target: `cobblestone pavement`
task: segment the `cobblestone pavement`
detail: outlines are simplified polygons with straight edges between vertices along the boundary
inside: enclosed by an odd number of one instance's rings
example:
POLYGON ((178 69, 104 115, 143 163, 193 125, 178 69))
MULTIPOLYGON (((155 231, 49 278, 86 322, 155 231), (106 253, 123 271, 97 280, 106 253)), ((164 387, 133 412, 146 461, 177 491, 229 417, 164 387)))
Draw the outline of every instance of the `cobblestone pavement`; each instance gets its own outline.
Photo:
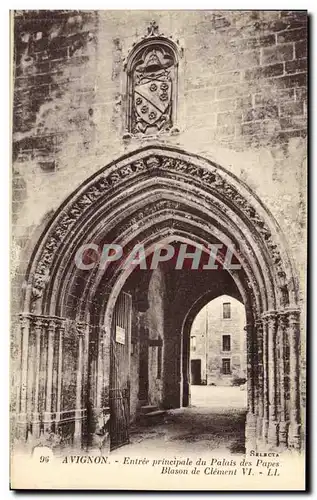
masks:
POLYGON ((237 387, 191 386, 192 400, 190 407, 167 411, 164 423, 150 425, 145 427, 133 426, 131 430, 131 444, 124 447, 125 452, 152 450, 163 450, 175 453, 186 453, 194 450, 196 453, 209 451, 223 453, 228 451, 235 454, 244 453, 244 440, 246 405, 246 392, 237 387))

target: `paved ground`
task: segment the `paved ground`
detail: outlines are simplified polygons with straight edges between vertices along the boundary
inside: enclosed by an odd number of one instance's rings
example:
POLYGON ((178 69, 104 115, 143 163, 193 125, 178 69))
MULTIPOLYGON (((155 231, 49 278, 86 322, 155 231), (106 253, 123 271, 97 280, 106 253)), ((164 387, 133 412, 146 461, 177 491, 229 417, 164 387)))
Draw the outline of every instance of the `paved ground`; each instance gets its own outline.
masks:
POLYGON ((241 390, 240 387, 201 386, 191 386, 191 407, 203 407, 210 408, 212 412, 217 408, 222 408, 245 409, 247 406, 247 394, 246 390, 241 390))
POLYGON ((145 450, 153 450, 176 453, 185 453, 194 449, 195 452, 228 452, 236 454, 244 453, 244 439, 246 404, 246 391, 242 391, 238 387, 192 386, 192 398, 191 407, 173 410, 169 410, 164 423, 147 427, 132 427, 131 432, 131 444, 124 447, 125 451, 141 452, 145 450))

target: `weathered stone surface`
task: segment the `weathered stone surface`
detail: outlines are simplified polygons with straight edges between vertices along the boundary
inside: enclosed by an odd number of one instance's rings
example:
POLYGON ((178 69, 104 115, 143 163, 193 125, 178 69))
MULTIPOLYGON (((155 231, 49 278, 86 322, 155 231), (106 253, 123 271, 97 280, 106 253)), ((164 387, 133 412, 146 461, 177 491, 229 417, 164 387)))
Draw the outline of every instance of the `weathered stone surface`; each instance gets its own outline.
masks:
MULTIPOLYGON (((14 18, 13 201, 13 237, 20 260, 13 282, 13 314, 15 318, 27 304, 39 321, 34 324, 32 315, 21 322, 21 338, 25 347, 22 364, 22 381, 27 381, 28 340, 32 359, 37 359, 37 331, 44 329, 46 342, 39 366, 50 383, 40 389, 41 399, 34 402, 35 413, 45 412, 49 421, 56 419, 52 413, 87 410, 79 407, 81 382, 88 392, 88 354, 93 376, 97 377, 101 353, 110 360, 110 342, 107 333, 100 335, 97 317, 107 302, 109 290, 102 282, 97 292, 86 276, 72 274, 70 262, 82 238, 94 238, 103 231, 96 218, 107 222, 108 235, 122 238, 129 245, 144 237, 190 233, 198 240, 198 228, 207 240, 221 225, 211 217, 222 219, 224 226, 249 252, 245 264, 247 277, 243 285, 257 313, 266 311, 268 301, 287 319, 282 327, 278 318, 275 332, 259 314, 250 326, 258 348, 259 369, 251 378, 250 397, 256 416, 256 428, 274 443, 276 439, 276 417, 281 418, 280 438, 285 445, 299 446, 299 365, 303 366, 300 382, 305 386, 304 362, 289 361, 288 350, 299 353, 297 312, 287 313, 290 297, 296 297, 296 306, 305 308, 306 187, 305 160, 306 156, 307 70, 306 12, 251 11, 179 12, 156 11, 151 14, 166 37, 171 35, 180 48, 178 86, 173 129, 150 138, 153 150, 137 159, 139 151, 150 143, 148 137, 125 134, 127 96, 125 64, 132 47, 142 39, 148 25, 148 12, 88 11, 16 11, 14 18), (286 359, 279 369, 288 373, 292 391, 276 380, 280 399, 268 414, 267 398, 275 387, 265 385, 269 366, 261 364, 263 348, 271 364, 275 354, 270 348, 275 334, 279 340, 278 360, 286 359), (61 345, 56 343, 64 316, 53 317, 47 312, 58 304, 70 323, 63 330, 61 345), (124 219, 128 201, 122 189, 131 190, 135 204, 133 218, 124 219), (87 338, 76 334, 88 310, 96 324, 87 324, 87 338), (139 179, 141 192, 152 204, 141 204, 136 193, 139 179), (293 336, 289 345, 279 328, 289 329, 293 336), (196 160, 196 155, 212 161, 208 168, 196 160), (55 344, 54 354, 47 357, 47 346, 55 344), (285 248, 280 242, 275 233, 285 235, 285 248), (156 188, 156 181, 161 202, 152 198, 156 188), (286 410, 289 400, 294 407, 290 415, 286 410), (141 180, 152 184, 150 190, 141 185, 141 180), (293 267, 289 268, 286 254, 290 255, 293 267), (253 246, 261 261, 252 256, 253 246), (170 200, 176 193, 181 201, 170 200), (125 154, 129 159, 115 162, 125 154), (102 213, 107 202, 113 205, 102 213), (61 386, 61 370, 66 373, 61 386), (208 202, 209 216, 203 210, 208 202), (181 152, 170 155, 173 148, 181 152), (43 366, 49 366, 48 376, 43 366)), ((153 402, 172 406, 180 402, 179 366, 173 362, 180 357, 180 326, 189 308, 165 325, 163 282, 153 276, 146 317, 150 336, 170 334, 162 366, 173 375, 165 381, 157 379, 157 347, 152 346, 150 352, 150 384, 153 402), (156 294, 163 300, 155 304, 156 294)), ((133 310, 136 345, 131 364, 134 383, 132 410, 137 411, 137 400, 139 311, 133 310)), ((106 275, 110 284, 119 279, 121 270, 113 266, 106 275)), ((98 389, 98 405, 107 407, 110 395, 98 389)), ((21 392, 20 409, 29 410, 24 387, 21 392)), ((63 433, 80 436, 78 424, 63 433)), ((108 387, 109 373, 105 367, 101 379, 108 387)), ((186 304, 186 291, 174 289, 186 304)))

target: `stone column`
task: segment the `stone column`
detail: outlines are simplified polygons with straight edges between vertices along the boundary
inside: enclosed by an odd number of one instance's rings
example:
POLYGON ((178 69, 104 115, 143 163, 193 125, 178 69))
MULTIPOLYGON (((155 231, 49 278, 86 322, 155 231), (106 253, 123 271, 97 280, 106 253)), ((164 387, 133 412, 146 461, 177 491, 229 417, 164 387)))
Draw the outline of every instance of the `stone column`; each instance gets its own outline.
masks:
POLYGON ((300 328, 299 317, 300 315, 298 310, 290 310, 287 312, 288 320, 289 352, 289 360, 290 372, 289 376, 290 384, 289 390, 290 404, 290 424, 289 429, 288 444, 290 448, 300 449, 301 440, 300 435, 300 390, 299 377, 300 375, 299 370, 300 348, 299 336, 300 328))
POLYGON ((53 371, 54 349, 54 344, 56 324, 56 319, 49 319, 48 326, 48 336, 47 359, 46 382, 46 397, 44 417, 44 430, 51 430, 52 414, 52 399, 53 383, 52 385, 53 377, 53 371))
POLYGON ((82 389, 83 367, 83 346, 85 330, 85 325, 77 323, 78 345, 77 375, 76 386, 76 402, 75 421, 74 442, 75 446, 80 447, 82 440, 82 389))
POLYGON ((277 360, 276 345, 277 323, 277 319, 276 312, 271 312, 266 315, 267 327, 267 354, 268 360, 267 364, 268 372, 268 416, 269 420, 268 425, 268 442, 274 449, 278 444, 278 433, 277 410, 277 360))
POLYGON ((256 441, 256 426, 255 403, 255 366, 254 351, 255 353, 254 344, 254 329, 253 324, 247 324, 244 329, 246 331, 247 361, 247 379, 248 401, 248 410, 246 420, 246 447, 249 449, 255 449, 256 441))
POLYGON ((22 341, 21 350, 21 371, 20 394, 20 405, 19 409, 18 430, 18 436, 26 440, 27 434, 27 399, 28 375, 29 353, 29 346, 30 324, 31 316, 27 314, 20 315, 21 325, 21 337, 22 341))
POLYGON ((286 314, 283 312, 278 314, 277 344, 278 348, 278 388, 279 392, 278 405, 279 427, 279 446, 283 448, 287 447, 288 439, 288 430, 289 422, 287 402, 287 391, 288 377, 287 368, 288 348, 287 328, 288 320, 286 314))
POLYGON ((268 355, 268 324, 267 317, 263 316, 263 419, 262 436, 264 443, 267 443, 268 434, 269 416, 269 378, 268 355))
POLYGON ((31 431, 32 413, 33 415, 34 401, 35 377, 36 376, 35 369, 36 346, 36 342, 34 324, 34 317, 30 317, 29 330, 28 353, 28 362, 27 385, 27 413, 28 431, 31 431))
POLYGON ((57 384, 56 407, 56 421, 59 422, 61 418, 61 406, 62 384, 62 377, 63 373, 62 369, 63 365, 63 339, 65 330, 65 326, 64 322, 59 324, 57 333, 58 339, 58 353, 57 376, 57 384))
POLYGON ((244 329, 246 332, 246 337, 247 343, 246 341, 247 351, 247 377, 248 399, 248 410, 250 413, 254 413, 255 405, 255 391, 254 374, 255 370, 254 363, 254 347, 253 328, 253 324, 247 324, 244 329))
POLYGON ((264 408, 264 362, 263 353, 264 355, 263 346, 263 324, 262 320, 256 320, 257 356, 257 364, 256 383, 257 405, 256 409, 257 419, 257 439, 260 440, 263 438, 263 430, 264 408))
POLYGON ((97 392, 96 396, 97 396, 96 405, 98 412, 102 405, 102 393, 104 381, 104 368, 103 363, 105 362, 104 355, 104 342, 105 342, 103 329, 101 326, 99 330, 98 340, 98 344, 97 349, 98 349, 97 368, 97 392))
POLYGON ((40 378, 40 368, 41 346, 41 338, 43 334, 43 327, 44 323, 42 318, 37 317, 34 321, 35 345, 35 370, 34 393, 33 420, 33 437, 39 437, 40 431, 40 423, 39 400, 40 378))

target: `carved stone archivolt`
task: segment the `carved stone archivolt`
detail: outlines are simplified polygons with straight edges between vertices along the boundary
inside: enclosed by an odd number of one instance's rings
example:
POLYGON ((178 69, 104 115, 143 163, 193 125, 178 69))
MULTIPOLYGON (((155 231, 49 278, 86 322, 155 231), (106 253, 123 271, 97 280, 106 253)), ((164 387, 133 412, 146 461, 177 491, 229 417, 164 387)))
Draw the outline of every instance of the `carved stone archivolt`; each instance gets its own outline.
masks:
POLYGON ((285 286, 286 274, 278 247, 267 224, 254 207, 239 190, 220 174, 219 169, 214 165, 203 166, 168 155, 167 151, 162 154, 150 152, 142 158, 128 161, 124 164, 102 172, 91 181, 86 188, 81 190, 56 217, 55 222, 45 237, 44 244, 33 275, 28 278, 32 280, 32 299, 35 300, 42 296, 43 291, 50 278, 50 269, 55 257, 61 249, 64 241, 76 224, 85 217, 86 212, 93 210, 94 205, 100 203, 104 196, 110 197, 115 194, 117 188, 122 188, 125 182, 148 176, 153 177, 167 177, 179 178, 188 185, 193 184, 212 193, 214 197, 218 198, 224 203, 229 206, 255 230, 261 238, 263 244, 274 266, 274 270, 280 287, 285 286))
MULTIPOLYGON (((236 249, 244 268, 233 277, 248 310, 248 352, 249 394, 248 424, 250 429, 273 447, 279 445, 298 449, 300 445, 299 380, 299 310, 286 307, 273 298, 269 306, 264 302, 276 285, 281 288, 286 286, 286 270, 291 275, 289 262, 284 260, 285 252, 272 220, 255 196, 237 179, 217 165, 176 150, 151 146, 124 158, 104 169, 89 180, 63 205, 40 242, 32 261, 28 283, 33 289, 33 299, 38 311, 56 311, 65 317, 68 305, 64 306, 63 299, 72 293, 82 276, 67 269, 75 250, 86 235, 98 234, 106 212, 106 231, 99 239, 115 235, 127 251, 137 242, 151 244, 176 233, 195 242, 209 241, 212 236, 222 242, 227 237, 237 242, 241 236, 241 248, 236 249), (67 272, 70 278, 55 304, 50 295, 50 289, 63 288, 62 280, 67 272), (113 223, 107 226, 114 213, 117 214, 113 223), (133 203, 133 215, 129 210, 133 203)), ((19 424, 24 433, 29 421, 35 430, 43 417, 47 426, 64 418, 61 410, 62 372, 64 351, 73 341, 76 360, 76 390, 73 413, 76 437, 81 436, 82 402, 82 386, 87 384, 87 364, 84 360, 89 348, 97 364, 108 341, 116 295, 126 281, 126 276, 117 262, 103 273, 96 268, 84 282, 72 319, 42 314, 21 314, 21 326, 22 352, 19 424), (41 387, 39 373, 46 366, 46 387, 41 387), (34 363, 29 362, 29 354, 34 363)), ((102 405, 101 397, 102 391, 98 385, 98 407, 102 405)))

